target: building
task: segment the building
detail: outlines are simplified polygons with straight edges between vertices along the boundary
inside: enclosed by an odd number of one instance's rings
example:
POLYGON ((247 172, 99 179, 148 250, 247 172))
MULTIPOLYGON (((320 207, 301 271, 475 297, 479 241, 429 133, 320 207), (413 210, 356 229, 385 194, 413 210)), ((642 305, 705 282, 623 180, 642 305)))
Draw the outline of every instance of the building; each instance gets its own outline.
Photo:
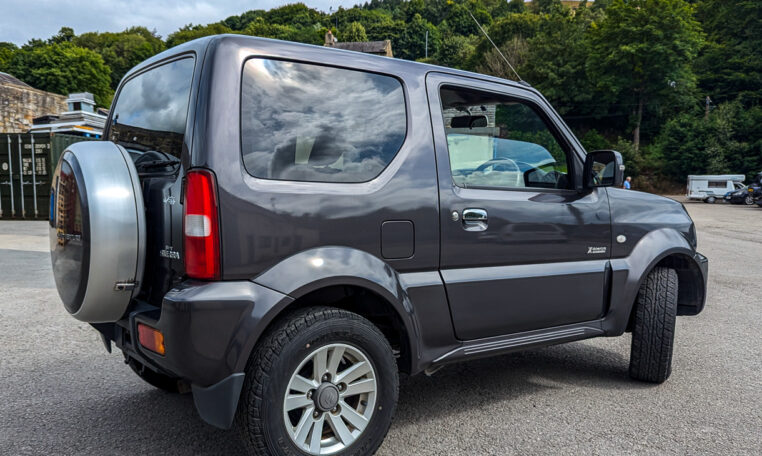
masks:
POLYGON ((49 114, 57 114, 67 111, 66 97, 34 88, 9 74, 0 72, 0 133, 24 133, 33 127, 35 118, 49 114))
POLYGON ((390 57, 393 57, 392 49, 390 40, 359 42, 338 42, 330 30, 325 33, 325 41, 324 46, 378 55, 390 57))
POLYGON ((84 92, 82 93, 73 93, 66 99, 67 109, 57 115, 48 114, 34 118, 29 133, 62 133, 80 136, 100 138, 104 128, 107 116, 103 110, 96 109, 94 97, 91 93, 84 92))

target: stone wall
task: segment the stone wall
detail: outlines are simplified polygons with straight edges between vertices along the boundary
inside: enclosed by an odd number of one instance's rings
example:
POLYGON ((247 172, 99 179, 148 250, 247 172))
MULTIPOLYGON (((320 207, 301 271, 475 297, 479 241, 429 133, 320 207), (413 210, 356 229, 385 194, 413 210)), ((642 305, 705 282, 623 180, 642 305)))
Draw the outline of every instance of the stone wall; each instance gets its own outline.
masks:
POLYGON ((67 111, 66 96, 55 94, 32 88, 13 84, 0 84, 0 133, 24 133, 33 125, 33 118, 49 114, 58 114, 67 111))

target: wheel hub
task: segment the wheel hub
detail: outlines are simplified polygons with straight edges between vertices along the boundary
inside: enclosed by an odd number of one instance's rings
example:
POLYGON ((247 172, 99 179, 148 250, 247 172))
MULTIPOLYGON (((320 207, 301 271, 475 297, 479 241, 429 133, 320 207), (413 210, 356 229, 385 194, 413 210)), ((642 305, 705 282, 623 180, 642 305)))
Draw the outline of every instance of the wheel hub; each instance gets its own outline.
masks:
POLYGON ((329 382, 323 382, 316 390, 313 397, 316 409, 322 412, 327 412, 334 409, 338 405, 339 399, 339 391, 337 386, 329 382))

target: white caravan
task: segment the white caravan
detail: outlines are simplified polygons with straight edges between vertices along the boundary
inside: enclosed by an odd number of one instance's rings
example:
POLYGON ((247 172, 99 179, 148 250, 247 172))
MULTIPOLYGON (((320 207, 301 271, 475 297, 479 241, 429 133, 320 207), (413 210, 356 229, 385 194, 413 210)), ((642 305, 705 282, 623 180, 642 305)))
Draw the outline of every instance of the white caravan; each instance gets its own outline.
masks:
POLYGON ((722 199, 726 193, 737 190, 745 179, 745 175, 688 175, 687 194, 688 199, 699 200, 709 203, 713 203, 718 199, 722 199))

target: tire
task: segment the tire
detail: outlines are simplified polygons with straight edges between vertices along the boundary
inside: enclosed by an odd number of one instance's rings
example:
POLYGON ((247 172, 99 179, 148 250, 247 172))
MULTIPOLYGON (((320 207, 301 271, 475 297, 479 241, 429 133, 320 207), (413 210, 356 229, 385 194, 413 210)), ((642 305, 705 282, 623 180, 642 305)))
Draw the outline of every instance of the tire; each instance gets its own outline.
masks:
POLYGON ((138 376, 150 385, 169 393, 175 393, 186 392, 187 388, 183 388, 180 380, 154 371, 146 367, 141 363, 135 359, 126 357, 125 361, 138 376))
POLYGON ((313 449, 323 445, 323 451, 342 456, 373 454, 381 444, 389 429, 398 397, 398 371, 391 347, 382 333, 370 322, 361 316, 344 310, 327 307, 319 307, 299 310, 280 321, 264 336, 255 348, 247 364, 245 380, 235 422, 249 454, 264 455, 294 455, 317 454, 313 449), (357 379, 348 379, 348 371, 361 364, 361 359, 367 360, 368 372, 357 379), (343 418, 353 411, 368 418, 361 422, 362 430, 343 418), (373 393, 353 394, 359 382, 367 383, 373 377, 373 393), (301 402, 299 406, 288 412, 287 395, 301 402), (318 356, 323 350, 326 354, 324 359, 326 369, 316 368, 318 356), (300 425, 303 421, 310 426, 305 437, 299 438, 300 425), (314 371, 333 372, 336 377, 317 376, 314 371), (335 355, 342 362, 335 368, 331 368, 335 355), (353 439, 342 430, 352 432, 361 431, 353 439), (325 392, 335 386, 340 395, 325 392), (322 432, 314 434, 315 427, 316 422, 322 432), (349 385, 339 382, 343 375, 349 385), (302 442, 306 447, 300 447, 297 442, 302 442), (313 435, 321 436, 313 441, 313 435))
POLYGON ((676 317, 678 289, 678 277, 674 269, 660 267, 656 267, 648 274, 639 291, 635 307, 629 373, 632 378, 646 382, 661 383, 665 381, 671 373, 671 367, 676 317))
POLYGON ((704 201, 709 204, 714 204, 716 200, 716 198, 712 196, 709 197, 704 200, 704 201))
POLYGON ((748 195, 744 198, 743 203, 746 205, 750 205, 748 206, 755 204, 755 201, 753 197, 754 196, 748 195))

